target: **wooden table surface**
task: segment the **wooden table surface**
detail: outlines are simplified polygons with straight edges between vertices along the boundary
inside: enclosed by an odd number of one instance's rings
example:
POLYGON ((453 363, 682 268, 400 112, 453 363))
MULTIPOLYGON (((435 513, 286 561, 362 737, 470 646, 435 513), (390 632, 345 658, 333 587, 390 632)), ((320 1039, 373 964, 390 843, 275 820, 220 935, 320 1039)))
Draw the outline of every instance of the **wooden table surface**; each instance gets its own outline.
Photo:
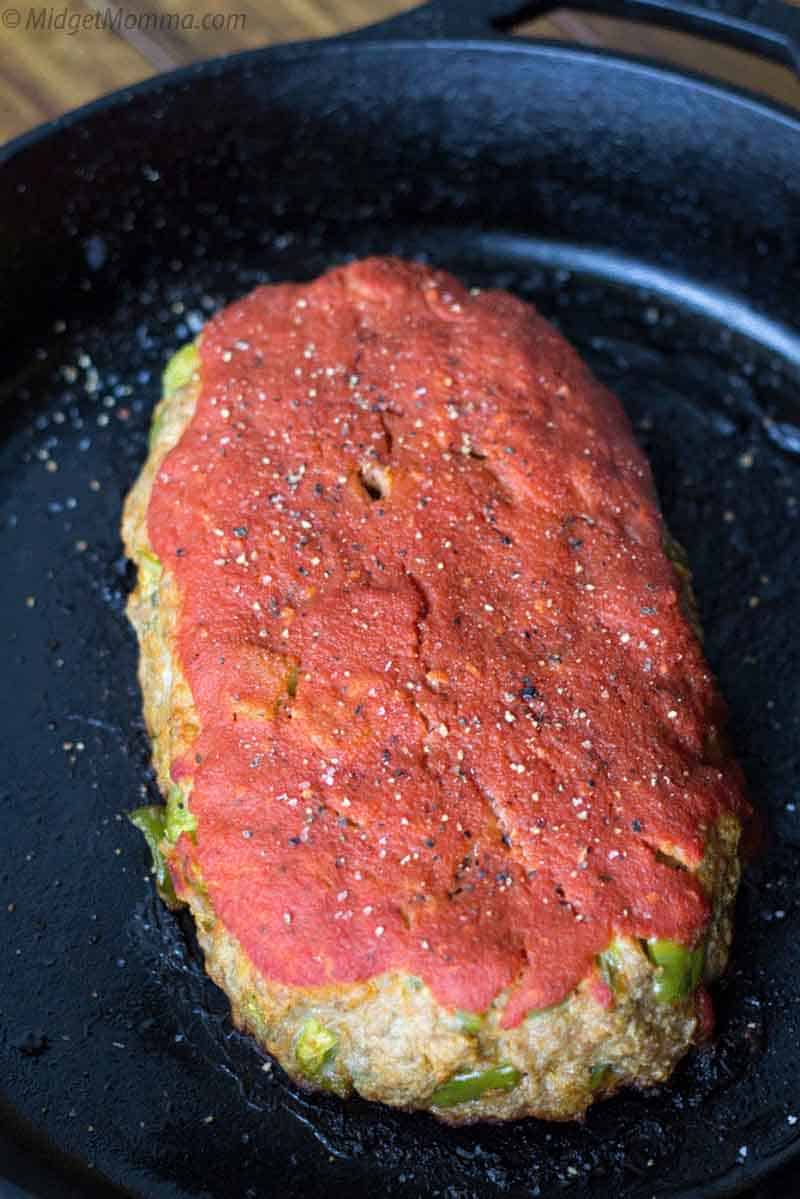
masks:
MULTIPOLYGON (((129 0, 58 0, 49 7, 37 0, 0 0, 0 142, 104 93, 182 64, 213 56, 282 41, 324 37, 361 26, 413 7, 413 0, 129 0), (169 15, 172 27, 156 28, 156 18, 169 15)), ((526 35, 601 45, 641 55, 655 57, 731 81, 800 108, 800 85, 786 69, 705 41, 620 21, 558 10, 518 29, 526 35)), ((516 0, 509 0, 509 11, 513 11, 516 0)))

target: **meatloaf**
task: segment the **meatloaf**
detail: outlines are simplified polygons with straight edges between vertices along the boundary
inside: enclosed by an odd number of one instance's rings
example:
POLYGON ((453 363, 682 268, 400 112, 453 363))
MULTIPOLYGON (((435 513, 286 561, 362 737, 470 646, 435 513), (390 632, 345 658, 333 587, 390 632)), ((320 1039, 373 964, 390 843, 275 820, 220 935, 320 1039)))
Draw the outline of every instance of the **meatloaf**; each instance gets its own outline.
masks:
POLYGON ((724 745, 725 708, 703 656, 684 559, 665 531, 648 466, 620 406, 554 328, 529 305, 502 291, 467 290, 447 273, 384 257, 335 268, 312 283, 263 286, 219 313, 167 366, 145 465, 126 502, 122 533, 139 575, 128 609, 140 642, 140 679, 158 783, 167 803, 133 813, 149 840, 163 897, 191 908, 209 974, 228 994, 233 1016, 301 1085, 432 1112, 449 1123, 528 1116, 568 1119, 625 1084, 651 1085, 664 1079, 711 1021, 707 986, 726 966, 740 866, 739 841, 748 810, 739 769, 724 745))

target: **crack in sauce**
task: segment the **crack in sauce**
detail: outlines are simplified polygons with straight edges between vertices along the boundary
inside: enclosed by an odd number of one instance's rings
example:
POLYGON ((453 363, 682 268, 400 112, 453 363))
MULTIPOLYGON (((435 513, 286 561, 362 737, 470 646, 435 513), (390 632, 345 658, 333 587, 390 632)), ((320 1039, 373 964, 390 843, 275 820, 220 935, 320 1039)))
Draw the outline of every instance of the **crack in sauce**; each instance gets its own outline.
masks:
POLYGON ((176 652, 194 697, 201 729, 189 752, 171 764, 175 781, 191 779, 197 842, 183 835, 170 861, 177 884, 199 873, 221 921, 268 980, 299 987, 354 983, 391 970, 419 976, 444 1006, 482 1012, 504 991, 503 1025, 516 1026, 528 1011, 558 1002, 585 976, 615 933, 694 943, 709 920, 709 901, 694 876, 710 828, 725 810, 746 811, 739 768, 715 747, 725 710, 681 602, 681 581, 663 550, 664 532, 649 471, 618 401, 598 383, 560 335, 528 305, 502 292, 469 293, 449 274, 379 257, 333 270, 310 285, 263 286, 214 317, 201 335, 201 388, 194 418, 158 473, 147 516, 151 544, 176 580, 181 599, 176 652))

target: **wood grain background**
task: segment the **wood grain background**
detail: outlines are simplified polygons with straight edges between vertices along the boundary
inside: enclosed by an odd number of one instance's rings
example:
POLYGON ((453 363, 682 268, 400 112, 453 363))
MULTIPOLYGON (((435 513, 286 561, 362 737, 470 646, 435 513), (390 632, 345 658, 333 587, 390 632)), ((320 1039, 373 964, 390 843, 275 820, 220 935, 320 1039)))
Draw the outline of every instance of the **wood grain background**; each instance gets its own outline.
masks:
MULTIPOLYGON (((371 23, 414 6, 409 0, 130 0, 57 0, 48 7, 37 0, 0 0, 0 142, 104 93, 182 64, 281 41, 323 37, 371 23), (143 27, 132 18, 139 13, 178 14, 195 27, 161 30, 143 27), (201 27, 213 15, 219 29, 201 27), (80 22, 91 23, 91 27, 74 28, 80 22), (108 26, 115 17, 120 23, 114 28, 108 26), (125 16, 133 27, 125 29, 125 16)), ((557 10, 516 30, 521 34, 613 48, 635 54, 659 58, 763 93, 800 108, 800 84, 787 70, 751 56, 700 40, 620 21, 557 10)))

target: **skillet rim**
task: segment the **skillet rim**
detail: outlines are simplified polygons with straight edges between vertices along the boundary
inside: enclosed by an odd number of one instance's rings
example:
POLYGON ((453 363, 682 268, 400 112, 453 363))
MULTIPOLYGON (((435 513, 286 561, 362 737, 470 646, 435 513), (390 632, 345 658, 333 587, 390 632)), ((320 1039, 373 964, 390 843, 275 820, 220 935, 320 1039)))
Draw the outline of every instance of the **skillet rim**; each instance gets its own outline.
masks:
POLYGON ((755 116, 782 124, 789 134, 800 135, 800 112, 770 98, 699 72, 684 70, 656 60, 603 48, 590 48, 558 40, 505 37, 494 34, 484 37, 456 38, 408 37, 371 39, 366 30, 363 35, 346 34, 322 39, 268 45, 205 59, 150 76, 136 83, 104 94, 18 135, 0 146, 0 166, 6 166, 28 149, 106 111, 112 112, 143 97, 164 93, 202 76, 218 77, 267 59, 292 63, 320 55, 367 55, 428 50, 450 52, 480 52, 484 54, 518 54, 533 59, 557 59, 580 66, 595 64, 617 70, 620 78, 649 77, 742 108, 755 116))

